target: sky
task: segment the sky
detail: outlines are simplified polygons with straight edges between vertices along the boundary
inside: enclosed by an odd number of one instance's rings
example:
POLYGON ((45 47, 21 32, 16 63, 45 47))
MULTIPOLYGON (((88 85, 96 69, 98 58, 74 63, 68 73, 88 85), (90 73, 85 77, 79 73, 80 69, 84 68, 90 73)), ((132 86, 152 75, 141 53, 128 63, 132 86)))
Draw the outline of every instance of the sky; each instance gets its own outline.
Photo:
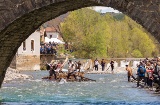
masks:
POLYGON ((102 13, 111 12, 119 13, 119 11, 118 10, 114 10, 114 9, 110 7, 105 7, 98 6, 94 7, 95 10, 102 13))

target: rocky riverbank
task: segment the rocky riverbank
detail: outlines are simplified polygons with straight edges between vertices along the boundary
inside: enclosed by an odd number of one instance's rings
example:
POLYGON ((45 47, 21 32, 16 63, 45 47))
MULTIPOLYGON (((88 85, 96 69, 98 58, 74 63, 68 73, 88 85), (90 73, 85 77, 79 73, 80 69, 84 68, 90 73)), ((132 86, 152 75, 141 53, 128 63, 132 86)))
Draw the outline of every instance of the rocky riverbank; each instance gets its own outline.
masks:
POLYGON ((28 79, 32 78, 32 76, 24 74, 22 74, 17 70, 13 69, 9 67, 7 70, 4 80, 4 84, 5 83, 12 80, 17 79, 25 79, 23 80, 28 79))

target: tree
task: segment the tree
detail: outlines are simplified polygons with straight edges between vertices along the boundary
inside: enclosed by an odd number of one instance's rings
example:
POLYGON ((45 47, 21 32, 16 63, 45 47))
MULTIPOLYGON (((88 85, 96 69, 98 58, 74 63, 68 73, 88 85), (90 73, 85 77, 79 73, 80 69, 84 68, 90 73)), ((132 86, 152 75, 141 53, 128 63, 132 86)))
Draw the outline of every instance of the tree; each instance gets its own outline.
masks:
POLYGON ((95 11, 88 8, 84 8, 69 13, 69 15, 61 25, 61 28, 65 42, 70 43, 74 51, 73 53, 76 57, 85 58, 89 58, 116 57, 150 57, 156 54, 157 51, 154 42, 142 27, 134 21, 128 17, 120 14, 119 13, 116 17, 116 14, 111 14, 107 13, 103 15, 95 11))

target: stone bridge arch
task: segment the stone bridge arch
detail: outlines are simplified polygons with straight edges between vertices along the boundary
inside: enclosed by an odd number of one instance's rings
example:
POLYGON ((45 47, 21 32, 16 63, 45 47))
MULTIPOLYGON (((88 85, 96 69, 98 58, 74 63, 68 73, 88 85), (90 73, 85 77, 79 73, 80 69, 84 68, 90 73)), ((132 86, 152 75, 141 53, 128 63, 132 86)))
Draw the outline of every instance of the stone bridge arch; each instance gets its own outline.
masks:
POLYGON ((2 83, 5 76, 6 70, 7 68, 10 64, 17 50, 23 41, 28 38, 30 34, 36 30, 40 25, 49 20, 56 18, 56 17, 69 11, 71 11, 85 7, 94 6, 102 6, 111 7, 118 10, 127 15, 140 24, 149 32, 160 42, 160 0, 0 0, 0 66, 0 87, 2 83))

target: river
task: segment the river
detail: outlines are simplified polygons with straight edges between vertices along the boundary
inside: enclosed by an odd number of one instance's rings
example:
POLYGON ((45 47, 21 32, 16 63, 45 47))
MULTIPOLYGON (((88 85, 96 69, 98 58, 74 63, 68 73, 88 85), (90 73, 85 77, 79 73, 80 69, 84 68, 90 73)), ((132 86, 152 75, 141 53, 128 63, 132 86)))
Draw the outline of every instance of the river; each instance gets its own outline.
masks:
POLYGON ((31 75, 34 77, 32 79, 24 80, 16 80, 8 82, 3 84, 1 89, 0 90, 0 101, 2 105, 107 105, 160 105, 160 97, 158 94, 154 94, 150 91, 149 90, 136 88, 136 84, 134 83, 128 83, 127 80, 126 73, 108 74, 86 74, 86 77, 88 77, 97 81, 95 82, 72 82, 61 84, 51 81, 41 80, 41 77, 46 76, 48 75, 48 71, 28 71, 23 73, 31 75))

